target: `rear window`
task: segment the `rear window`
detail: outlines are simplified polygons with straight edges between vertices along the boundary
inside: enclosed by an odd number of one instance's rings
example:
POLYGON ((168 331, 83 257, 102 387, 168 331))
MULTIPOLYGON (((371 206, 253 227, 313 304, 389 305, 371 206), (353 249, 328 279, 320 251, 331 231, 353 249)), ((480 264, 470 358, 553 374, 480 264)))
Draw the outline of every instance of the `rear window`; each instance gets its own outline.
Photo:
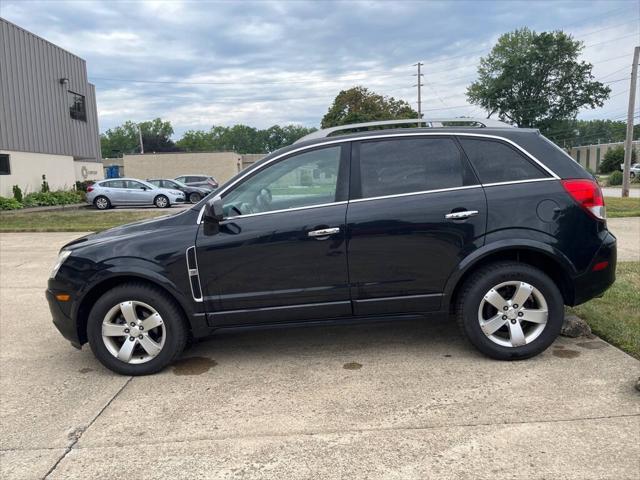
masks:
POLYGON ((190 176, 188 177, 187 178, 187 182, 195 183, 196 182, 202 182, 206 180, 206 177, 200 176, 190 176))
POLYGON ((471 171, 454 141, 449 138, 416 138, 412 139, 396 139, 356 143, 356 153, 359 147, 361 186, 362 198, 392 195, 457 187, 477 183, 471 171))
POLYGON ((504 143, 492 140, 458 137, 467 156, 478 174, 482 184, 538 179, 550 176, 513 147, 504 143))

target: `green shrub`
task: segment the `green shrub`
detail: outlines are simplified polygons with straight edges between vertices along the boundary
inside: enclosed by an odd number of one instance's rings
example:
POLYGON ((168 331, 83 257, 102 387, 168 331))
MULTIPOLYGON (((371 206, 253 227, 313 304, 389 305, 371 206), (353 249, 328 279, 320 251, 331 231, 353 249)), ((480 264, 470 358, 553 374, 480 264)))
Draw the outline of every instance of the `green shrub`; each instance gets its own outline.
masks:
MULTIPOLYGON (((604 158, 599 167, 601 173, 607 173, 616 171, 620 171, 620 166, 624 161, 624 150, 623 146, 619 146, 608 150, 604 156, 604 158)), ((632 165, 636 160, 636 154, 635 149, 632 149, 632 165)))
POLYGON ((75 191, 56 191, 54 192, 36 192, 25 195, 23 203, 25 207, 47 206, 62 205, 81 203, 84 201, 83 193, 75 191))
POLYGON ((80 192, 85 192, 87 191, 87 187, 94 184, 96 182, 92 181, 88 180, 89 181, 76 181, 75 185, 75 189, 80 192))
POLYGON ((618 170, 619 171, 615 171, 608 177, 608 181, 609 185, 614 186, 622 185, 623 176, 622 172, 618 170))
POLYGON ((22 204, 19 202, 14 198, 8 198, 0 196, 0 210, 14 210, 22 208, 22 204))
POLYGON ((14 199, 21 204, 23 200, 23 194, 21 189, 18 185, 15 185, 12 187, 14 199))
POLYGON ((50 192, 50 188, 48 183, 46 179, 46 175, 44 173, 42 176, 41 192, 44 193, 50 192))

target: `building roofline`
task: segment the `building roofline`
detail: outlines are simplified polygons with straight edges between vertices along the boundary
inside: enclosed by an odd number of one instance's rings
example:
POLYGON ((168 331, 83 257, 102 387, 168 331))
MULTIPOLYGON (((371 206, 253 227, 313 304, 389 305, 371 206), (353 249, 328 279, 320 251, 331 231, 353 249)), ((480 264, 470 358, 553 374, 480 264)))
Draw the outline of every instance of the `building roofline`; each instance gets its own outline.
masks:
POLYGON ((0 21, 5 23, 20 30, 25 33, 31 35, 31 36, 43 41, 56 48, 63 51, 68 54, 77 58, 86 64, 86 60, 78 55, 73 53, 66 49, 65 49, 41 36, 34 33, 10 21, 3 17, 0 17, 0 21))

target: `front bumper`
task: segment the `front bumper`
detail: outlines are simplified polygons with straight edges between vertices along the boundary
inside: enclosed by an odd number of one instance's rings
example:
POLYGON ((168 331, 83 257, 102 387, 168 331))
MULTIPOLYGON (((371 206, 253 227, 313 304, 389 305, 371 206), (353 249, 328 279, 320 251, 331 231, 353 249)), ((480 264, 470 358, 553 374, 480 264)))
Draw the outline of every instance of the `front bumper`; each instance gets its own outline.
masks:
POLYGON ((612 234, 608 232, 600 248, 588 268, 586 272, 578 276, 574 280, 574 299, 572 306, 579 305, 603 294, 615 281, 616 277, 615 273, 617 260, 617 240, 612 234), (606 267, 598 270, 594 270, 597 265, 601 265, 607 261, 606 267))
POLYGON ((63 336, 65 338, 70 341, 73 346, 77 348, 81 348, 81 343, 78 334, 77 324, 70 318, 68 311, 71 307, 70 302, 59 302, 55 297, 55 292, 49 289, 47 289, 45 293, 49 306, 52 317, 53 323, 63 336))

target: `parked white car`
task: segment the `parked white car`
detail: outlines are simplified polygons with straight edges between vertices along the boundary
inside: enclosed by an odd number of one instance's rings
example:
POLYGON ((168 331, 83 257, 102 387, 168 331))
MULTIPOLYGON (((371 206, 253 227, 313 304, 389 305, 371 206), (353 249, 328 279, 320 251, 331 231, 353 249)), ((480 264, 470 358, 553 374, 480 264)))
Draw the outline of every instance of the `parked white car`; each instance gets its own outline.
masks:
MULTIPOLYGON (((636 176, 640 175, 640 163, 636 163, 631 165, 630 170, 630 176, 631 178, 635 178, 636 176)), ((624 172, 624 164, 620 164, 620 170, 624 172)))
POLYGON ((128 178, 119 178, 117 179, 108 179, 97 182, 87 188, 87 192, 86 201, 101 210, 106 210, 114 206, 129 205, 154 205, 159 208, 166 208, 176 203, 185 203, 185 196, 183 192, 176 190, 157 187, 143 180, 128 178))

